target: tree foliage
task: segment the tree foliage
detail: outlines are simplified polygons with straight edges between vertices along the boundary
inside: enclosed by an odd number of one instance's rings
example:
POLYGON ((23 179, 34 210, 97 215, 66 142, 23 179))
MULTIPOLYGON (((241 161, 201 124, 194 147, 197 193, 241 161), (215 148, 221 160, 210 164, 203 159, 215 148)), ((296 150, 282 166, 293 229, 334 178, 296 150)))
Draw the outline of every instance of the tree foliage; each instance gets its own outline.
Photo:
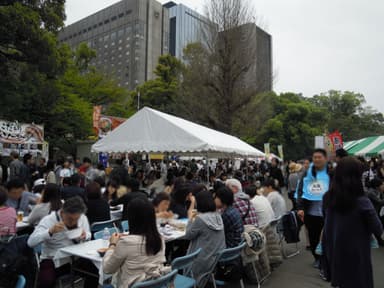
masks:
POLYGON ((148 81, 137 87, 137 91, 132 91, 131 96, 133 106, 137 107, 137 98, 139 92, 140 94, 140 107, 148 106, 162 111, 168 113, 175 113, 175 107, 178 99, 177 99, 179 92, 181 73, 183 69, 183 65, 180 60, 170 55, 160 56, 158 64, 154 72, 156 78, 148 81))
POLYGON ((21 122, 34 122, 38 124, 44 124, 46 140, 50 142, 50 147, 73 149, 76 139, 84 139, 92 134, 92 105, 103 105, 107 112, 116 112, 120 116, 125 117, 131 115, 128 93, 125 89, 119 88, 116 82, 102 74, 88 64, 96 56, 96 52, 83 43, 73 51, 65 44, 58 43, 57 35, 58 29, 62 27, 65 18, 64 9, 64 0, 46 0, 42 1, 2 1, 0 8, 0 79, 0 119, 17 120, 21 122))

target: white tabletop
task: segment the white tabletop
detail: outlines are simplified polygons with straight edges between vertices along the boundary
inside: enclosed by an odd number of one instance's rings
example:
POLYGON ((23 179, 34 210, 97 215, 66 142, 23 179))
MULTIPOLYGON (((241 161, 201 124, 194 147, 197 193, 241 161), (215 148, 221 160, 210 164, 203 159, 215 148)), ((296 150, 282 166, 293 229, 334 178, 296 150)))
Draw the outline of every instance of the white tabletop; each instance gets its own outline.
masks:
POLYGON ((30 226, 30 224, 28 222, 28 216, 24 216, 26 217, 23 217, 23 221, 21 222, 17 222, 16 225, 16 230, 19 231, 30 226))
POLYGON ((104 281, 112 276, 110 275, 104 274, 102 267, 102 257, 98 254, 97 249, 104 248, 108 247, 108 243, 101 239, 97 239, 99 240, 94 240, 62 248, 58 251, 54 259, 57 260, 71 256, 79 257, 90 260, 97 268, 99 272, 99 285, 103 285, 104 281))

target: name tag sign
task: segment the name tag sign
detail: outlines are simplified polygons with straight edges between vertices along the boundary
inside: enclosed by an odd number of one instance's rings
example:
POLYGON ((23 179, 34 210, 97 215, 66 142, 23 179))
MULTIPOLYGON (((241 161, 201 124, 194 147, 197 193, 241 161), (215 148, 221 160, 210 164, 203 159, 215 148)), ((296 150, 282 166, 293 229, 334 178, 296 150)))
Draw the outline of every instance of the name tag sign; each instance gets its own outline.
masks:
POLYGON ((313 181, 309 186, 309 193, 313 195, 323 195, 326 191, 324 183, 320 181, 313 181))

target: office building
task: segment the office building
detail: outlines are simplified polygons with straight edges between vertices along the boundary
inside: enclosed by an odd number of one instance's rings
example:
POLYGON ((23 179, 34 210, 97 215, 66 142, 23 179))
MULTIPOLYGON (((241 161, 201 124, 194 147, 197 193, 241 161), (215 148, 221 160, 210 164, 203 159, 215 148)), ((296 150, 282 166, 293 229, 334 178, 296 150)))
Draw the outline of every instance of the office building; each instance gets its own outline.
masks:
POLYGON ((158 62, 159 56, 168 53, 168 32, 169 22, 168 9, 164 8, 161 3, 154 0, 123 0, 64 28, 59 34, 59 40, 68 43, 72 48, 76 48, 80 43, 84 42, 88 44, 91 48, 96 50, 97 55, 92 64, 108 75, 110 75, 118 81, 119 85, 129 89, 133 89, 138 85, 154 77, 153 72, 158 62))
POLYGON ((179 59, 183 60, 183 53, 184 49, 188 44, 198 42, 203 42, 207 35, 206 31, 207 31, 209 24, 209 20, 205 19, 202 15, 191 9, 182 4, 177 4, 173 2, 169 2, 163 5, 165 8, 169 9, 169 53, 179 59))

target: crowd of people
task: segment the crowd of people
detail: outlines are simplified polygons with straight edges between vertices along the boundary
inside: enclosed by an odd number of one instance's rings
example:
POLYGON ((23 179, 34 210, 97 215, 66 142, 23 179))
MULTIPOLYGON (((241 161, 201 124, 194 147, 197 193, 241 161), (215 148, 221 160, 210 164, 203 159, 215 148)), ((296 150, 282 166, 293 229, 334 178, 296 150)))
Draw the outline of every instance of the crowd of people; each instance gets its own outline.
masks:
MULTIPOLYGON (((38 282, 40 287, 54 287, 57 277, 69 271, 68 265, 57 266, 53 259, 60 248, 89 240, 92 236, 90 224, 111 219, 110 206, 123 205, 122 221, 129 220, 129 235, 113 234, 103 261, 103 269, 106 274, 115 274, 112 283, 117 287, 128 287, 137 282, 156 278, 170 271, 168 265, 173 258, 202 250, 193 263, 192 271, 198 287, 205 287, 207 281, 206 272, 215 269, 215 255, 222 249, 236 247, 244 240, 244 231, 253 226, 266 236, 266 245, 276 245, 278 241, 271 224, 281 219, 290 210, 294 211, 300 225, 307 236, 308 246, 314 257, 314 266, 319 269, 321 276, 335 287, 373 287, 370 246, 376 240, 383 245, 384 167, 382 159, 372 159, 368 162, 348 156, 344 150, 337 150, 335 163, 330 163, 326 150, 316 149, 311 158, 293 162, 281 163, 276 158, 269 162, 242 161, 239 165, 229 160, 208 161, 198 160, 184 161, 140 162, 131 157, 125 161, 119 160, 111 171, 107 171, 101 164, 94 166, 89 158, 74 161, 70 158, 60 159, 55 163, 41 159, 38 166, 30 155, 20 160, 17 152, 12 153, 9 165, 2 165, 2 180, 5 187, 0 187, 0 236, 17 233, 16 224, 18 215, 29 216, 30 229, 21 232, 29 234, 28 247, 42 246, 38 282), (167 246, 158 231, 157 222, 175 218, 188 218, 185 237, 173 244, 172 249, 167 246), (69 237, 77 229, 81 230, 75 238, 69 237)), ((268 266, 275 268, 282 262, 281 250, 267 250, 268 266)), ((85 287, 97 287, 97 278, 86 276, 85 287)), ((96 267, 86 261, 81 262, 85 270, 94 271, 96 267)))

